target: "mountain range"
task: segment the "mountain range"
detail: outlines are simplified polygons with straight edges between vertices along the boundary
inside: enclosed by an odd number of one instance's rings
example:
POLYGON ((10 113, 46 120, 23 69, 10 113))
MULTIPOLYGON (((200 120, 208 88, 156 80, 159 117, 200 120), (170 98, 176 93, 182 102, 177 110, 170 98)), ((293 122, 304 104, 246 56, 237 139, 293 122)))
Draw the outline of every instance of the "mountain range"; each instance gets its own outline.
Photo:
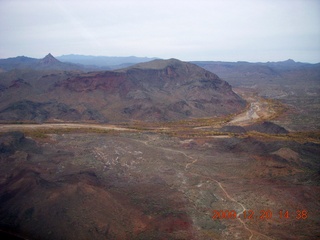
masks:
POLYGON ((216 62, 212 61, 192 62, 183 62, 176 59, 163 60, 157 59, 147 62, 150 58, 127 57, 98 57, 75 55, 65 55, 58 59, 49 54, 42 59, 23 57, 0 59, 0 121, 34 121, 38 122, 49 121, 84 121, 113 122, 135 120, 160 121, 167 121, 201 117, 222 116, 238 112, 245 107, 246 102, 233 92, 229 83, 234 87, 240 86, 255 89, 261 95, 265 97, 279 98, 296 94, 300 96, 312 96, 319 91, 320 64, 301 63, 290 60, 279 62, 258 63, 240 62, 216 62), (64 60, 85 60, 81 63, 89 63, 92 59, 91 66, 59 61, 64 60), (120 69, 109 70, 120 66, 128 66, 120 69), (131 63, 141 61, 136 64, 131 63))
POLYGON ((259 85, 264 86, 272 84, 291 85, 299 83, 305 86, 305 81, 306 81, 318 84, 320 77, 320 63, 315 64, 296 62, 291 59, 285 61, 260 63, 238 62, 203 61, 194 61, 193 63, 207 70, 215 73, 223 79, 227 80, 233 87, 242 86, 252 87, 259 85))
POLYGON ((44 70, 64 70, 68 71, 77 70, 86 70, 85 66, 82 66, 77 64, 69 63, 65 63, 61 62, 55 58, 50 53, 41 59, 32 58, 24 56, 20 56, 12 58, 4 59, 0 59, 0 72, 13 70, 16 69, 23 69, 44 70))
POLYGON ((66 62, 84 65, 91 66, 95 66, 104 69, 108 68, 111 69, 122 68, 130 66, 138 63, 151 61, 156 59, 158 58, 138 57, 134 56, 122 57, 100 56, 81 55, 73 54, 68 54, 70 55, 65 55, 59 56, 56 58, 62 62, 66 62))
POLYGON ((24 69, 47 70, 54 70, 77 71, 88 71, 109 70, 123 68, 139 63, 144 62, 151 61, 157 58, 137 57, 133 56, 127 57, 118 57, 96 56, 76 55, 72 54, 68 55, 63 55, 59 57, 54 58, 50 52, 48 55, 41 59, 32 58, 24 56, 20 56, 11 58, 4 59, 0 59, 0 71, 9 71, 15 69, 24 69))
MULTIPOLYGON (((131 66, 127 68, 111 71, 96 71, 90 72, 64 71, 72 65, 58 61, 50 54, 43 59, 35 61, 27 59, 29 66, 35 66, 33 70, 25 69, 1 73, 0 121, 33 121, 37 122, 52 121, 87 121, 110 122, 126 122, 132 120, 157 121, 166 121, 215 116, 223 116, 238 112, 245 107, 246 103, 243 99, 233 92, 231 86, 216 75, 191 63, 183 62, 176 59, 162 60, 156 60, 131 66)), ((10 69, 9 64, 6 69, 10 69)))

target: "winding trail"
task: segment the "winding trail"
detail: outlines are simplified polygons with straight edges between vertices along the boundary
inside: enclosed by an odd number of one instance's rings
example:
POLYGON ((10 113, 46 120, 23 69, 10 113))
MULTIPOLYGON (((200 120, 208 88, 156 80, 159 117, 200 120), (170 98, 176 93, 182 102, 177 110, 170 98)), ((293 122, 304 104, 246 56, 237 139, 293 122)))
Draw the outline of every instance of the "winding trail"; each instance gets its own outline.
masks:
MULTIPOLYGON (((232 197, 229 194, 223 185, 217 180, 211 177, 204 176, 197 173, 192 172, 188 171, 193 175, 195 175, 200 176, 206 179, 208 179, 216 183, 219 187, 224 193, 226 195, 227 199, 241 206, 242 209, 243 210, 237 213, 237 217, 236 219, 243 225, 244 229, 248 231, 250 234, 248 240, 250 240, 253 238, 254 234, 262 236, 268 239, 274 240, 273 239, 273 238, 267 236, 261 233, 251 229, 247 227, 246 223, 239 217, 243 212, 247 210, 245 206, 241 203, 236 200, 232 197)), ((145 144, 146 146, 155 148, 160 149, 166 151, 175 152, 183 155, 189 159, 193 161, 188 163, 187 163, 185 167, 186 172, 190 165, 195 164, 198 160, 188 155, 184 152, 182 151, 164 147, 161 147, 149 144, 149 141, 145 141, 133 139, 136 141, 145 144)))
POLYGON ((242 203, 241 203, 237 201, 228 194, 228 193, 222 185, 221 182, 217 181, 216 179, 210 178, 210 179, 214 181, 219 185, 220 189, 224 192, 226 196, 229 200, 234 202, 242 207, 242 212, 237 213, 237 218, 246 230, 250 232, 250 235, 249 240, 251 240, 253 236, 253 233, 254 231, 248 228, 243 220, 239 217, 239 216, 244 213, 243 212, 247 210, 242 203))
POLYGON ((189 167, 189 166, 197 162, 199 160, 196 159, 194 160, 190 163, 187 163, 185 167, 185 172, 189 167))
MULTIPOLYGON (((275 240, 274 239, 257 231, 251 229, 247 227, 246 223, 239 217, 242 214, 247 210, 244 205, 236 200, 232 197, 231 197, 227 191, 222 185, 219 181, 211 177, 205 177, 201 175, 203 177, 206 179, 208 179, 217 183, 220 188, 225 194, 228 199, 233 202, 234 202, 240 206, 241 206, 242 209, 243 210, 237 213, 237 218, 236 218, 250 234, 248 240, 250 240, 253 238, 254 234, 259 235, 271 240, 275 240)), ((200 176, 198 175, 200 174, 195 173, 191 173, 191 174, 200 176)))

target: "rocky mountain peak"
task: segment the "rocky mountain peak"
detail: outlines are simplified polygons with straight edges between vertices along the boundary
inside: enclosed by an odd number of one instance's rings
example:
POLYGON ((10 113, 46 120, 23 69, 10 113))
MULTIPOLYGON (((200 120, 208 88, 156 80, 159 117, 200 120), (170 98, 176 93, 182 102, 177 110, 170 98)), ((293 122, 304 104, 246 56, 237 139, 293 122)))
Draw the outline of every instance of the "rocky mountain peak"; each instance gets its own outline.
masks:
POLYGON ((61 62, 54 57, 53 56, 50 52, 49 54, 48 54, 42 59, 40 61, 41 64, 49 65, 50 64, 60 63, 61 62))

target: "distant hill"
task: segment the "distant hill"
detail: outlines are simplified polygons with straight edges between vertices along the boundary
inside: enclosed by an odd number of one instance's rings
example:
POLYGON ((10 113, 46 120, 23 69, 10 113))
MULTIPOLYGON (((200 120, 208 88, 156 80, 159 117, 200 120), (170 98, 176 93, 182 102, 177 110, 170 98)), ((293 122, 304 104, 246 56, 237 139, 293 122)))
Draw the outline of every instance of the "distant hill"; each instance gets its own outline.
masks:
MULTIPOLYGON (((156 60, 145 63, 140 63, 131 67, 114 71, 105 71, 84 73, 53 71, 44 73, 40 71, 23 70, 5 73, 1 73, 0 92, 0 121, 17 121, 24 120, 40 122, 60 120, 67 121, 85 121, 114 122, 135 120, 154 121, 168 121, 199 117, 222 116, 237 112, 243 109, 246 105, 245 101, 233 92, 230 85, 214 74, 193 64, 173 59, 168 60, 156 60)), ((59 64, 48 55, 40 64, 59 64)))
POLYGON ((86 67, 76 64, 68 63, 64 63, 60 61, 55 58, 49 53, 49 54, 44 57, 45 58, 39 59, 31 58, 23 56, 19 56, 14 58, 2 59, 0 59, 0 68, 4 71, 8 71, 16 69, 24 69, 45 70, 68 70, 66 71, 75 70, 86 70, 86 67))
POLYGON ((24 56, 19 56, 17 57, 4 59, 0 59, 0 68, 4 70, 8 70, 25 68, 29 68, 34 65, 36 65, 39 61, 38 59, 26 57, 24 56))
POLYGON ((59 57, 55 57, 50 53, 43 58, 44 59, 39 59, 22 56, 14 57, 15 58, 0 59, 0 72, 13 70, 14 69, 24 69, 47 70, 64 70, 69 71, 73 70, 84 71, 99 71, 117 69, 125 68, 133 65, 138 63, 150 61, 157 58, 137 57, 133 56, 127 57, 118 57, 98 56, 94 56, 76 55, 72 54, 68 55, 63 55, 59 57))
POLYGON ((133 56, 123 57, 100 56, 94 56, 70 54, 71 55, 63 55, 56 58, 62 62, 66 62, 80 64, 84 65, 101 67, 105 68, 114 69, 127 67, 138 63, 151 61, 152 60, 156 59, 157 58, 137 57, 133 56))
POLYGON ((319 113, 320 99, 320 63, 314 64, 296 62, 290 59, 289 60, 280 62, 255 63, 243 62, 193 62, 209 71, 213 72, 229 83, 235 88, 239 87, 249 92, 254 92, 262 97, 276 99, 280 101, 286 109, 286 113, 277 119, 278 123, 284 126, 288 129, 300 131, 303 129, 307 130, 314 129, 319 129, 320 125, 320 117, 319 113))
POLYGON ((230 62, 208 61, 194 61, 193 63, 201 67, 218 75, 223 79, 229 82, 233 86, 246 86, 251 87, 255 86, 275 83, 276 84, 300 84, 305 85, 306 81, 314 83, 319 83, 320 77, 320 63, 317 64, 301 63, 290 59, 285 61, 279 62, 256 63, 242 62, 230 62))

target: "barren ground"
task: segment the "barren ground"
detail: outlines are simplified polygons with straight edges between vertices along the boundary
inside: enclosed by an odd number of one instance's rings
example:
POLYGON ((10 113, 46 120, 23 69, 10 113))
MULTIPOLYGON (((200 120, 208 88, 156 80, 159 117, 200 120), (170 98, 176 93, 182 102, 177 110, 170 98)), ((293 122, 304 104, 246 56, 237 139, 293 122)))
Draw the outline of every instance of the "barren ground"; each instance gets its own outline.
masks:
MULTIPOLYGON (((3 231, 16 233, 28 239, 246 239, 318 239, 320 235, 319 228, 319 158, 320 150, 316 138, 306 139, 299 135, 296 142, 287 136, 262 135, 251 133, 239 135, 220 135, 201 127, 208 125, 196 120, 181 127, 174 125, 158 126, 154 128, 136 124, 126 126, 64 123, 58 124, 24 125, 0 125, 0 131, 5 132, 18 130, 26 133, 26 139, 18 135, 2 134, 0 159, 1 163, 0 176, 0 226, 3 231), (235 211, 236 219, 214 215, 215 211, 235 211)), ((249 107, 245 112, 233 117, 227 122, 219 121, 216 126, 231 125, 245 126, 260 120, 273 118, 277 111, 271 103, 253 95, 248 95, 249 107)))

